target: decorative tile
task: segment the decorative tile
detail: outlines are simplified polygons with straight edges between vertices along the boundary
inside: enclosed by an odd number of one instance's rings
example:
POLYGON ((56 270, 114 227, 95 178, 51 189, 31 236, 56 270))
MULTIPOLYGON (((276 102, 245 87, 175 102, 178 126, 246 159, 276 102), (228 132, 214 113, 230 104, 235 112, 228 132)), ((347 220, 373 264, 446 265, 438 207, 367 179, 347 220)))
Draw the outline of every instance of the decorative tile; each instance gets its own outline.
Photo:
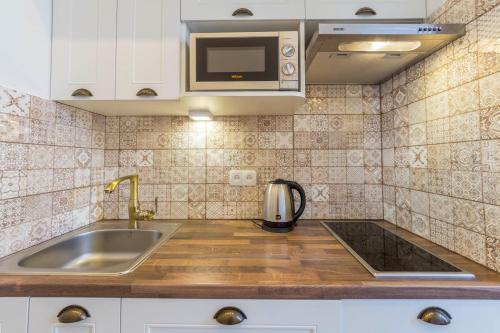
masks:
POLYGON ((460 227, 455 227, 455 251, 462 255, 467 257, 471 259, 484 265, 486 262, 486 240, 485 236, 468 230, 460 227))
POLYGON ((481 110, 480 116, 481 132, 481 139, 493 139, 500 138, 500 107, 496 106, 491 108, 481 110))
POLYGON ((453 201, 453 224, 466 229, 479 233, 484 234, 485 232, 485 223, 484 206, 482 203, 454 198, 453 201))
POLYGON ((480 104, 481 108, 485 108, 494 107, 500 105, 500 72, 492 75, 485 77, 479 80, 480 100, 480 104))
POLYGON ((450 118, 450 141, 465 141, 476 140, 480 139, 480 117, 479 112, 472 112, 456 116, 450 118))
POLYGON ((500 140, 493 140, 489 141, 481 141, 482 147, 482 167, 484 171, 493 172, 500 172, 500 140))
POLYGON ((0 113, 4 113, 24 117, 29 117, 31 99, 29 95, 25 95, 15 90, 0 87, 0 113))
POLYGON ((480 201, 482 198, 481 173, 473 171, 452 171, 452 192, 454 196, 466 199, 480 201))
POLYGON ((497 205, 500 205, 500 173, 490 173, 484 172, 482 175, 483 184, 483 188, 484 202, 497 205))
POLYGON ((486 234, 487 236, 494 237, 498 239, 500 239, 500 206, 492 205, 485 204, 485 220, 486 228, 485 226, 486 234))
POLYGON ((429 194, 430 213, 430 217, 434 218, 438 220, 450 223, 453 221, 453 204, 455 199, 451 198, 451 197, 434 194, 429 194))
POLYGON ((451 151, 451 168, 454 170, 477 171, 481 170, 481 142, 464 142, 462 143, 453 143, 450 145, 451 151))
POLYGON ((428 216, 415 213, 412 213, 412 227, 411 231, 416 234, 427 239, 431 238, 430 237, 430 223, 429 218, 428 216))
POLYGON ((486 263, 488 267, 499 272, 500 272, 500 239, 495 238, 491 237, 487 237, 486 239, 487 253, 486 263))
POLYGON ((454 245, 455 240, 454 229, 452 225, 442 221, 431 218, 430 221, 430 240, 437 244, 453 251, 455 246, 454 245))
MULTIPOLYGON (((451 190, 452 184, 451 175, 449 170, 439 170, 429 169, 429 192, 438 194, 447 195, 451 195, 451 190)), ((457 187, 460 188, 460 184, 457 184, 457 187)))
POLYGON ((451 148, 449 144, 441 144, 439 145, 431 145, 427 146, 428 152, 428 167, 431 169, 451 169, 451 148))

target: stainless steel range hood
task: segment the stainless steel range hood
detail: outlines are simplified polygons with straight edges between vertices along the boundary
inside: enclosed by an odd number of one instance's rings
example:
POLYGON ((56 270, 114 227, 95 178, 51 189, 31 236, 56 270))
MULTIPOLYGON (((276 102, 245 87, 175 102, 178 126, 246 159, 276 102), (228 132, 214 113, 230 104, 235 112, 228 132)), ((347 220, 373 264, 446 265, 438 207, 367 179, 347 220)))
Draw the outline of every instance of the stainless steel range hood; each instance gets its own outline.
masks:
POLYGON ((366 84, 374 84, 380 82, 408 66, 413 64, 465 34, 465 25, 459 24, 445 24, 441 25, 425 24, 350 24, 318 23, 318 29, 313 35, 306 52, 306 82, 322 84, 331 83, 341 84, 345 83, 366 84))

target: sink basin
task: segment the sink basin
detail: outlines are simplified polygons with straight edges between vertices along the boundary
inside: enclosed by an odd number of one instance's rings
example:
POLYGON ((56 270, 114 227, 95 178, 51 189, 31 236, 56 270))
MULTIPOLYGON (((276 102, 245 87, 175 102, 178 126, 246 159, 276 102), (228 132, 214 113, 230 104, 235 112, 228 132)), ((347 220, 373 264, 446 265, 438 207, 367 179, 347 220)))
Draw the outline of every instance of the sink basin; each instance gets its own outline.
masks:
POLYGON ((151 254, 153 250, 171 236, 180 225, 172 223, 165 224, 155 223, 155 225, 149 224, 147 230, 133 230, 122 228, 88 230, 93 227, 87 227, 54 239, 50 241, 12 255, 0 262, 0 273, 25 274, 81 274, 118 275, 130 272, 151 254))

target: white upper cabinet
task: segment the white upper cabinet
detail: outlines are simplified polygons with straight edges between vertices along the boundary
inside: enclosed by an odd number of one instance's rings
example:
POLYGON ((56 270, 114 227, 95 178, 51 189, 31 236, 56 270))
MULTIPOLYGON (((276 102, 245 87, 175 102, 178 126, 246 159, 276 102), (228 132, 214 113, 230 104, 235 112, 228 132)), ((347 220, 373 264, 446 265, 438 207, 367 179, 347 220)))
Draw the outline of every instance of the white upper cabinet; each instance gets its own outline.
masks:
POLYGON ((287 20, 301 19, 305 19, 305 7, 304 0, 182 0, 182 11, 181 9, 182 20, 187 21, 222 20, 270 20, 274 19, 278 20, 289 19, 287 20))
POLYGON ((53 0, 53 29, 51 98, 57 100, 85 99, 108 100, 115 99, 115 65, 116 43, 116 13, 117 5, 116 0, 53 0))
POLYGON ((392 20, 403 19, 422 19, 426 17, 426 0, 306 0, 306 15, 307 19, 330 20, 379 20, 388 19, 392 20))
POLYGON ((28 316, 29 298, 0 298, 0 333, 26 333, 28 325, 28 316))
MULTIPOLYGON (((29 317, 29 333, 120 333, 120 299, 112 298, 31 298, 30 302, 29 317)), ((8 333, 13 332, 19 331, 8 331, 8 333)))
POLYGON ((117 29, 116 99, 120 100, 143 99, 178 99, 180 94, 180 0, 118 0, 117 29))

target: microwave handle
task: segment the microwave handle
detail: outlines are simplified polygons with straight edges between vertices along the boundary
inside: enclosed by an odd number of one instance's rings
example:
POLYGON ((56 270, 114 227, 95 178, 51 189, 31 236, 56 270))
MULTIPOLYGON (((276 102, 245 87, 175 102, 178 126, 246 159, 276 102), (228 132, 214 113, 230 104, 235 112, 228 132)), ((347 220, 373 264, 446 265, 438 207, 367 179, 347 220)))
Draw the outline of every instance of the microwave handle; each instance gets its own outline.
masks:
POLYGON ((238 16, 254 16, 253 12, 250 9, 246 8, 237 8, 232 14, 233 17, 238 16))

